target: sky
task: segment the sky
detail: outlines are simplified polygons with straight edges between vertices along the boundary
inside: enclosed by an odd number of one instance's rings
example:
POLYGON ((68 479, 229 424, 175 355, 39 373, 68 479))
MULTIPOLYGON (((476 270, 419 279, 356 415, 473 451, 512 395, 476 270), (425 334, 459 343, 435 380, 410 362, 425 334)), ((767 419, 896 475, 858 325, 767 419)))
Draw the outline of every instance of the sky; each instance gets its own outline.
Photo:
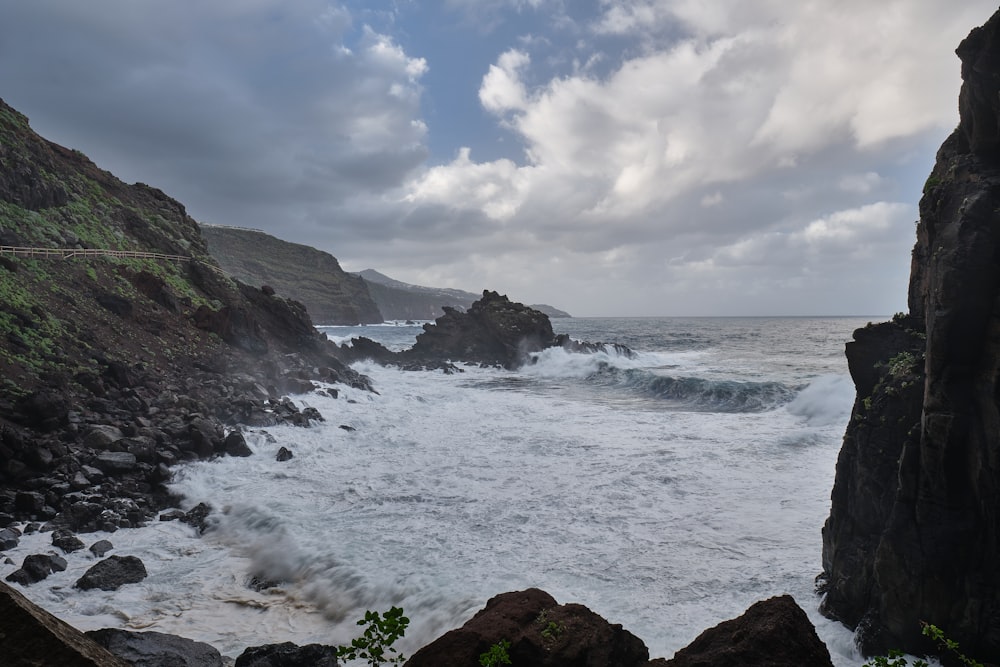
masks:
POLYGON ((181 201, 199 222, 254 228, 333 253, 347 270, 375 269, 403 282, 473 291, 493 289, 525 303, 548 303, 578 316, 743 315, 888 315, 904 309, 919 197, 938 147, 957 124, 960 63, 953 51, 972 28, 985 22, 998 6, 983 0, 523 0, 0 0, 0 98, 29 117, 33 128, 50 140, 81 151, 122 180, 152 184, 181 201))

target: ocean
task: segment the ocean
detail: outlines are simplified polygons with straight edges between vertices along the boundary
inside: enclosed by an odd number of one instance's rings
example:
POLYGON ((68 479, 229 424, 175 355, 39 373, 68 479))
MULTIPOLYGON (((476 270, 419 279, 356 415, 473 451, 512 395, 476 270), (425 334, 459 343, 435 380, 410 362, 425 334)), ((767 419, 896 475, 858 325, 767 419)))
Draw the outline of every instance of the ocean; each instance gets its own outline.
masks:
MULTIPOLYGON (((562 603, 579 602, 643 639, 653 657, 669 657, 708 627, 739 615, 756 600, 788 593, 806 610, 839 667, 863 664, 848 630, 818 615, 814 579, 821 569, 821 528, 829 510, 836 460, 854 396, 843 350, 854 329, 885 317, 860 318, 581 318, 552 320, 555 330, 579 340, 623 343, 636 352, 635 358, 609 353, 578 355, 550 349, 518 372, 468 366, 462 373, 406 372, 362 362, 354 366, 371 377, 377 394, 341 387, 337 399, 317 393, 295 397, 296 404, 316 407, 327 419, 310 427, 253 429, 246 434, 254 456, 195 463, 176 469, 172 487, 186 509, 202 501, 212 504, 214 529, 201 537, 179 522, 153 522, 147 528, 81 536, 88 545, 103 537, 116 545, 112 554, 140 556, 150 576, 115 592, 73 590, 72 584, 94 560, 72 553, 68 570, 23 590, 34 601, 82 630, 111 627, 170 632, 210 643, 234 658, 246 646, 275 642, 347 644, 366 610, 401 606, 412 622, 401 645, 406 655, 464 621, 496 593, 541 587, 562 603), (295 454, 287 463, 274 461, 282 445, 295 454)), ((334 341, 362 334, 399 350, 411 345, 421 326, 399 323, 364 327, 319 327, 334 341)), ((0 568, 4 577, 28 554, 48 551, 49 535, 27 535, 0 568)))

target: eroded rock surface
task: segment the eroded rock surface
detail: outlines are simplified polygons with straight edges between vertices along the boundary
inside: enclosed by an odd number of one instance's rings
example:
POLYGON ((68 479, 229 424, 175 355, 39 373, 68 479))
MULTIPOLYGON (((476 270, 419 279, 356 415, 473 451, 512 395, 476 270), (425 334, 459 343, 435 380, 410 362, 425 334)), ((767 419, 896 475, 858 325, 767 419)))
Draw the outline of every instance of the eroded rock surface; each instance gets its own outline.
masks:
POLYGON ((823 560, 826 597, 822 610, 858 630, 862 648, 869 653, 896 647, 918 655, 934 649, 921 635, 920 620, 938 625, 970 655, 987 662, 1000 660, 1000 405, 1000 157, 1000 11, 959 45, 963 83, 960 99, 961 124, 942 146, 922 197, 909 286, 909 316, 859 332, 848 356, 858 395, 838 463, 830 516, 824 528, 823 560))

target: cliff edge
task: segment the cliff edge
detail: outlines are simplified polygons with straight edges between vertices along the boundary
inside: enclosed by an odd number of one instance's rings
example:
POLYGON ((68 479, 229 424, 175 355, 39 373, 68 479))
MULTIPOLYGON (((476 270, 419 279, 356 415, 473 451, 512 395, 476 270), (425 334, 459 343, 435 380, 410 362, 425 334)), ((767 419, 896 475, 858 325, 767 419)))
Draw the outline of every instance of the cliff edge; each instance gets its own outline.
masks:
POLYGON ((921 635, 921 621, 935 624, 961 645, 963 652, 982 661, 1000 662, 1000 265, 1000 11, 981 27, 974 29, 955 51, 961 60, 963 84, 959 101, 961 123, 941 147, 921 200, 908 297, 909 315, 857 331, 846 352, 857 389, 857 399, 838 462, 831 512, 823 531, 823 612, 858 630, 858 642, 866 655, 895 647, 918 655, 935 651, 921 635))

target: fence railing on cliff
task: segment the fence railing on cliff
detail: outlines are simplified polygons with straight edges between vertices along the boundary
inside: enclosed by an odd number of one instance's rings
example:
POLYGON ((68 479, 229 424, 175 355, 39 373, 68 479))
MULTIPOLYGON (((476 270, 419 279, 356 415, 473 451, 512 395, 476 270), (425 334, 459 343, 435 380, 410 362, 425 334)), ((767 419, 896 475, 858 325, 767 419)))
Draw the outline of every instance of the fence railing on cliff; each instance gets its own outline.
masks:
POLYGON ((88 248, 40 248, 34 247, 0 246, 0 255, 9 255, 29 257, 56 258, 68 259, 76 257, 101 256, 116 258, 127 258, 146 259, 166 261, 183 261, 197 263, 224 275, 222 269, 209 263, 190 256, 140 251, 88 248))

